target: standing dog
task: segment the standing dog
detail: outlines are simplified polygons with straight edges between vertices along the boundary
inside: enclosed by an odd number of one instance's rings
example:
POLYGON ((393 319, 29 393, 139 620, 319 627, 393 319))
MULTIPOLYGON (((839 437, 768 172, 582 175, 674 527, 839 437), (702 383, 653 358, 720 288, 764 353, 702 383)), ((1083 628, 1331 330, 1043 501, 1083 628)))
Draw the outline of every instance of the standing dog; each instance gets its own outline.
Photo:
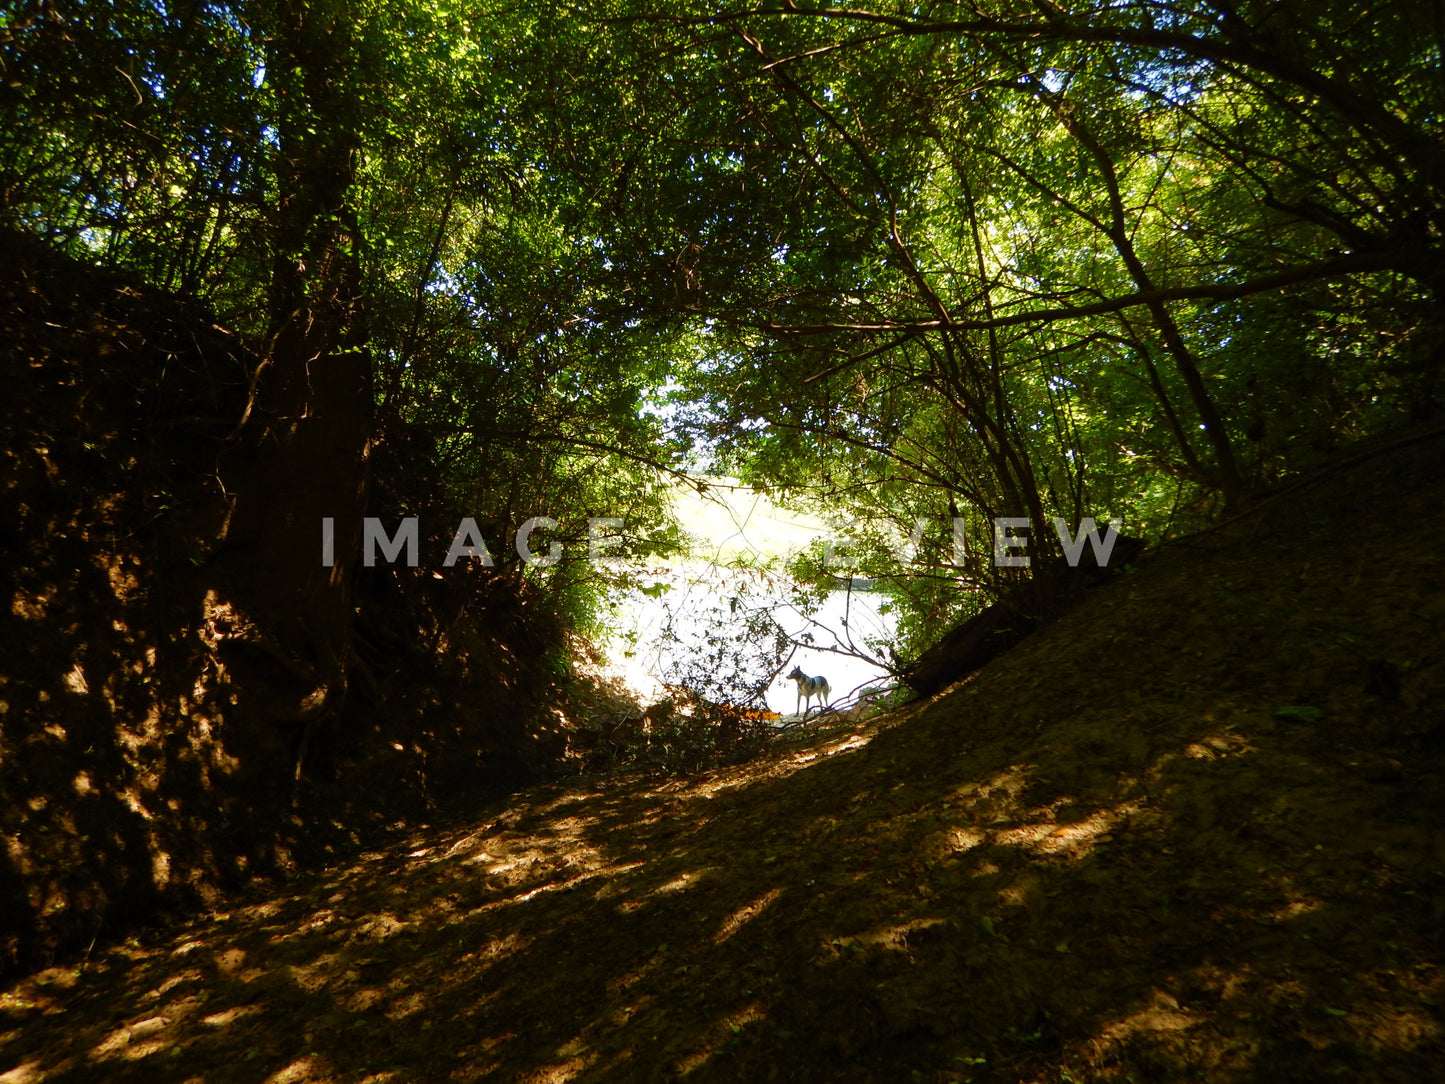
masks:
MULTIPOLYGON (((811 710, 811 701, 816 695, 820 704, 820 709, 827 706, 827 700, 831 690, 827 679, 821 676, 815 677, 810 677, 803 674, 800 668, 796 666, 786 678, 797 682, 798 700, 798 705, 802 706, 806 698, 808 710, 811 710)), ((804 711, 804 719, 808 712, 804 711)))

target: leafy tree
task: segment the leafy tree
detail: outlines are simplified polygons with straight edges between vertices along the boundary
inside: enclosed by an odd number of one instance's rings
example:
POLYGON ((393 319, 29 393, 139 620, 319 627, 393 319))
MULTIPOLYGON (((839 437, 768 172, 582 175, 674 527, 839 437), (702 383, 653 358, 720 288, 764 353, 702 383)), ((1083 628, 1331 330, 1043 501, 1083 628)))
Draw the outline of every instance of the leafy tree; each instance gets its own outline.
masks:
MULTIPOLYGON (((915 515, 968 505, 984 515, 1027 515, 1036 556, 1052 550, 1052 516, 1101 515, 1148 530, 1174 530, 1299 466, 1334 439, 1433 411, 1440 366, 1439 46, 1410 21, 1409 4, 1389 4, 1366 20, 1350 5, 1152 5, 943 5, 856 8, 762 7, 724 13, 685 6, 596 11, 620 68, 653 64, 627 85, 641 112, 668 122, 633 150, 602 151, 587 168, 626 177, 631 198, 607 238, 615 271, 653 310, 695 310, 702 323, 698 357, 680 377, 697 402, 688 416, 696 438, 753 479, 816 496, 820 505, 908 532, 915 515), (1388 339, 1399 351, 1382 366, 1380 344, 1388 339)), ((989 569, 963 567, 954 576, 988 584, 989 569)))

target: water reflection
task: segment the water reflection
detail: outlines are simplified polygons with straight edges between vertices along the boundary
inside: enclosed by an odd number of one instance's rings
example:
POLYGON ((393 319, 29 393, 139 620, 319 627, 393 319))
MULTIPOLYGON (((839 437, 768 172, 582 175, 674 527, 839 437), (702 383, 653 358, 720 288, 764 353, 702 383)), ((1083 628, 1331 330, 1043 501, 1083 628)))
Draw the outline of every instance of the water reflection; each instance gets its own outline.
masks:
MULTIPOLYGON (((884 644, 892 639, 896 627, 891 614, 878 612, 885 596, 859 585, 831 592, 815 608, 788 577, 759 570, 736 570, 698 563, 686 568, 653 570, 644 576, 643 590, 629 591, 617 604, 614 634, 607 646, 608 656, 630 684, 652 698, 662 696, 661 682, 679 680, 680 675, 713 657, 706 636, 711 630, 715 644, 721 636, 732 646, 721 651, 724 669, 737 653, 761 661, 761 651, 749 651, 742 637, 751 617, 755 627, 769 614, 787 639, 785 674, 796 664, 808 675, 828 678, 834 705, 851 702, 862 687, 887 680, 886 670, 868 660, 886 655, 884 644)), ((765 694, 767 708, 785 715, 795 712, 796 686, 779 675, 768 684, 765 694)), ((771 667, 760 668, 764 677, 771 667)))

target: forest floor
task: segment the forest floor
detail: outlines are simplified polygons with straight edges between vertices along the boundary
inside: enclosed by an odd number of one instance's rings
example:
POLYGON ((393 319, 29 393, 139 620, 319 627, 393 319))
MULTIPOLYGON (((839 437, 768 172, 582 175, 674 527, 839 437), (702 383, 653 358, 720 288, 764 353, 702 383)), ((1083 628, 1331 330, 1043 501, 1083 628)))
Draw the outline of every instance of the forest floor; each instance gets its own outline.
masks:
POLYGON ((1445 532, 1445 439, 1424 434, 1391 450, 1348 454, 1337 467, 1203 536, 1170 542, 1059 621, 942 696, 860 723, 818 727, 745 764, 680 778, 617 773, 534 789, 468 824, 432 825, 234 909, 103 949, 21 980, 0 994, 0 1081, 440 1081, 501 1080, 934 1081, 1419 1081, 1445 1079, 1445 842, 1445 567, 1434 548, 1445 532))

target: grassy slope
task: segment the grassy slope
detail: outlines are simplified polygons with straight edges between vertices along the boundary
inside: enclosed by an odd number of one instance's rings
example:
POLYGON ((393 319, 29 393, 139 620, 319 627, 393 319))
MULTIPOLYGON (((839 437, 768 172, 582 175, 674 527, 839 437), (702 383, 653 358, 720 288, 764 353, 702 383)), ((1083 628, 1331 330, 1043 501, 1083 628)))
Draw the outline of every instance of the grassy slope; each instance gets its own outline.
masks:
POLYGON ((815 735, 762 761, 688 780, 620 778, 540 789, 483 823, 434 828, 269 900, 27 979, 0 999, 0 1081, 646 1080, 1213 1081, 1422 1081, 1445 1074, 1441 1016, 1445 859, 1438 833, 1445 808, 1445 571, 1434 549, 1445 523, 1445 439, 1427 439, 1363 462, 1281 497, 1226 528, 1164 551, 960 687, 891 717, 815 735))

